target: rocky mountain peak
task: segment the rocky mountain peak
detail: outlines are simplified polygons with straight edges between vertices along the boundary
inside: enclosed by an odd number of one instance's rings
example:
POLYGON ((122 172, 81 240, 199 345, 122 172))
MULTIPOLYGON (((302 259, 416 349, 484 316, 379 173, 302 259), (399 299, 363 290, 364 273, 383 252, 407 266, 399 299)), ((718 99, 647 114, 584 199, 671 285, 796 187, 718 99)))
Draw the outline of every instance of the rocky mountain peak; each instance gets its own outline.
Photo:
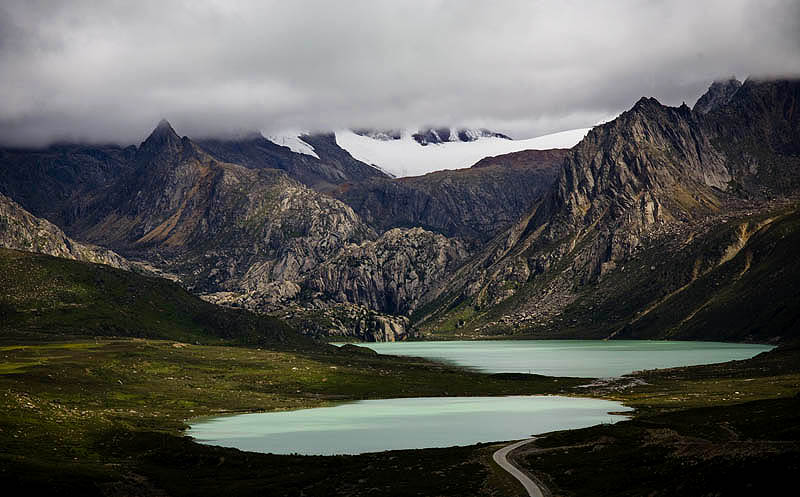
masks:
POLYGON ((166 119, 162 119, 144 142, 140 145, 139 154, 151 157, 165 152, 171 154, 178 153, 183 147, 182 141, 171 125, 166 119))
POLYGON ((179 135, 176 132, 172 126, 167 120, 162 118, 152 132, 146 141, 152 140, 180 139, 179 135))
POLYGON ((631 112, 652 110, 654 109, 658 109, 663 106, 656 98, 652 97, 641 97, 634 105, 631 109, 631 112))
POLYGON ((675 203, 675 190, 690 192, 688 198, 705 198, 708 187, 723 190, 730 177, 719 154, 711 146, 709 134, 694 117, 688 106, 674 107, 664 106, 653 97, 643 97, 629 110, 613 121, 595 128, 571 151, 547 205, 537 213, 537 221, 542 224, 549 223, 551 228, 562 234, 564 226, 595 226, 601 217, 606 220, 599 224, 610 228, 643 231, 649 225, 659 222, 659 215, 680 217, 705 215, 706 208, 693 202, 675 203), (627 213, 641 208, 649 213, 626 221, 627 213), (672 211, 664 208, 672 204, 672 211), (648 212, 656 208, 655 215, 648 212))
POLYGON ((730 79, 713 82, 707 91, 697 101, 694 106, 694 111, 705 114, 712 110, 728 103, 743 84, 733 76, 730 79))
POLYGON ((172 131, 174 134, 174 130, 171 125, 166 118, 162 118, 157 125, 156 130, 163 130, 172 131))

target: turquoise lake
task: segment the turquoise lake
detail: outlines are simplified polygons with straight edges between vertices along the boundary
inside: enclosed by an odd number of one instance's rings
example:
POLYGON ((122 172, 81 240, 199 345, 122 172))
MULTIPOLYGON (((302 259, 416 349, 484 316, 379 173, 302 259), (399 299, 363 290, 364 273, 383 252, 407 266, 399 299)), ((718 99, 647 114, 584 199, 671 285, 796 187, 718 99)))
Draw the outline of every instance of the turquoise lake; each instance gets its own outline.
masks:
POLYGON ((267 413, 247 414, 197 420, 187 433, 200 442, 258 452, 285 454, 295 453, 309 455, 355 454, 388 450, 466 445, 482 442, 522 439, 534 434, 557 430, 579 428, 626 419, 623 415, 608 413, 630 410, 619 403, 597 399, 550 396, 511 396, 501 397, 413 398, 359 401, 331 407, 267 413))
POLYGON ((767 345, 709 342, 621 340, 608 341, 591 340, 498 340, 490 341, 389 342, 385 343, 361 343, 356 345, 370 348, 382 354, 416 356, 443 361, 489 373, 510 372, 532 373, 554 376, 599 377, 616 377, 639 370, 706 364, 746 359, 773 348, 767 345))
MULTIPOLYGON (((624 416, 610 413, 628 411, 622 404, 605 400, 554 396, 513 396, 505 397, 415 398, 359 401, 331 407, 267 413, 246 414, 195 420, 187 434, 201 442, 264 453, 317 455, 348 454, 400 449, 439 447, 518 439, 549 431, 579 428, 622 420, 624 416)), ((384 354, 416 356, 440 360, 490 373, 505 372, 528 372, 554 376, 613 377, 639 370, 711 363, 746 359, 773 347, 761 345, 704 342, 635 341, 465 341, 376 343, 360 344, 384 354)))

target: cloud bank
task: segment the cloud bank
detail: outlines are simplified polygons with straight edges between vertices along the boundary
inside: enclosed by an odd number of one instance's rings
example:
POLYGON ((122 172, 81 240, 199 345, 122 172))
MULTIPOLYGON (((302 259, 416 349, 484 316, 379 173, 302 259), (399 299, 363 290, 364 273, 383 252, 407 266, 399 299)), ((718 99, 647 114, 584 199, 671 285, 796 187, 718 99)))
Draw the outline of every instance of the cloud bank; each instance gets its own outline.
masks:
POLYGON ((520 138, 588 125, 628 107, 642 95, 654 96, 666 104, 692 103, 713 79, 733 75, 800 75, 800 2, 775 0, 645 1, 467 1, 463 0, 347 1, 82 1, 0 0, 0 143, 35 146, 55 141, 137 143, 164 116, 181 132, 193 136, 221 136, 257 129, 268 132, 286 129, 327 130, 348 127, 402 127, 427 124, 487 126, 520 138))

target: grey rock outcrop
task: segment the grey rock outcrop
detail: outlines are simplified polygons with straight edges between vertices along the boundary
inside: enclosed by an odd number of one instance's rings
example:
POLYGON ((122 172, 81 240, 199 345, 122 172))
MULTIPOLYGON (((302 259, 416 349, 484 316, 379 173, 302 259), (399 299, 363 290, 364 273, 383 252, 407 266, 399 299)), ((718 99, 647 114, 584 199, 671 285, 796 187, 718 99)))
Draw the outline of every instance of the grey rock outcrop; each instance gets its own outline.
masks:
POLYGON ((407 317, 382 314, 366 307, 350 304, 339 304, 320 309, 304 308, 295 308, 279 315, 303 334, 329 340, 344 339, 355 339, 373 342, 387 342, 400 341, 413 337, 407 317))
POLYGON ((407 314, 438 295, 440 282, 466 258, 467 252, 459 241, 418 228, 389 230, 376 240, 348 246, 329 260, 320 265, 306 281, 304 285, 334 301, 354 303, 382 312, 392 314, 407 314))
POLYGON ((707 91, 698 99, 693 108, 694 111, 702 114, 706 114, 712 110, 716 109, 729 103, 733 96, 743 84, 734 77, 732 77, 728 80, 718 81, 713 82, 707 91))
POLYGON ((95 246, 80 243, 70 238, 59 228, 47 220, 34 216, 8 197, 0 194, 0 246, 11 249, 33 252, 87 262, 103 264, 123 269, 130 269, 131 265, 122 257, 110 250, 95 246))
POLYGON ((510 140, 510 137, 503 134, 485 129, 450 128, 446 127, 438 128, 428 127, 419 130, 412 135, 413 139, 421 145, 426 146, 430 144, 439 144, 449 142, 469 142, 488 137, 510 140))

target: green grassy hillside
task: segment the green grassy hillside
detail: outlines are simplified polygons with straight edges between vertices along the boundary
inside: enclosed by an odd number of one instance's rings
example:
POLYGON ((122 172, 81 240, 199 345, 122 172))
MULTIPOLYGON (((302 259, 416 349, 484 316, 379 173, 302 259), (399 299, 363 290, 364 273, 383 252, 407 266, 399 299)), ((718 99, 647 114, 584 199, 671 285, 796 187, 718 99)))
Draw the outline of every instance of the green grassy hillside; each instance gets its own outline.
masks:
POLYGON ((248 312, 220 307, 204 301, 190 294, 178 285, 162 278, 150 277, 101 265, 0 248, 0 340, 17 343, 45 339, 65 339, 90 336, 156 338, 206 344, 234 344, 300 346, 314 347, 313 342, 297 334, 287 325, 278 319, 256 315, 248 312))

